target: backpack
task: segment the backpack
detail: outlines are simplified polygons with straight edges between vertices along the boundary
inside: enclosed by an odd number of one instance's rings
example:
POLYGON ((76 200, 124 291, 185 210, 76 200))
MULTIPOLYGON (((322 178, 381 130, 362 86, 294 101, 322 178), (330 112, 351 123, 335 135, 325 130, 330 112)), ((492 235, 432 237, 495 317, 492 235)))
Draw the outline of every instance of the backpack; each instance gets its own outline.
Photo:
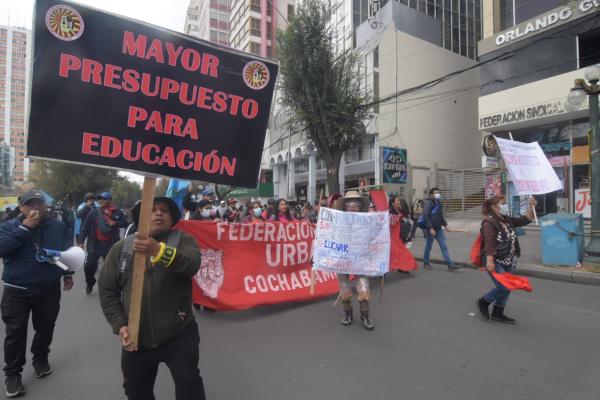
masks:
MULTIPOLYGON (((120 288, 122 289, 126 286, 127 282, 126 278, 127 274, 126 275, 127 270, 131 264, 133 257, 134 252, 133 249, 133 242, 137 235, 131 234, 124 239, 124 243, 120 256, 119 254, 118 264, 119 268, 118 275, 118 280, 120 288)), ((166 244, 171 247, 177 247, 180 241, 182 233, 181 231, 171 230, 168 238, 166 244)))
MULTIPOLYGON (((417 226, 422 229, 427 229, 427 227, 426 222, 424 217, 424 213, 422 213, 419 217, 417 222, 417 226)), ((437 213, 439 211, 440 205, 442 203, 439 203, 435 205, 431 212, 432 215, 437 213)))
POLYGON ((482 255, 483 239, 482 228, 485 221, 491 222, 496 228, 496 229, 500 229, 500 227, 496 220, 493 218, 486 217, 481 224, 480 232, 473 243, 471 247, 470 254, 470 260, 472 264, 478 267, 484 267, 481 259, 482 255))
POLYGON ((411 241, 411 234, 413 223, 412 219, 406 218, 402 218, 400 225, 400 237, 403 242, 403 243, 407 243, 411 241))

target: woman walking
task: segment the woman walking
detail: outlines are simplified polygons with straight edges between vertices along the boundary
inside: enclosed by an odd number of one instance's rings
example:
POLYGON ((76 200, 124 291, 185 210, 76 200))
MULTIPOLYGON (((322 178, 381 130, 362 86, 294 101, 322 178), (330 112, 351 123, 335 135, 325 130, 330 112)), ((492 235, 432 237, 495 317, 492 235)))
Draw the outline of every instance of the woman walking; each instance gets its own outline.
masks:
POLYGON ((501 274, 505 272, 511 273, 514 269, 521 251, 517 235, 514 229, 529 224, 534 217, 534 209, 538 202, 532 197, 529 201, 529 205, 526 215, 515 218, 508 216, 508 206, 503 196, 494 196, 484 202, 482 210, 485 217, 482 223, 481 231, 482 239, 481 250, 482 262, 495 285, 493 289, 476 301, 477 309, 483 318, 509 324, 515 324, 515 319, 505 316, 504 311, 511 292, 492 276, 492 271, 501 274), (493 310, 490 317, 489 308, 490 304, 493 304, 493 310))

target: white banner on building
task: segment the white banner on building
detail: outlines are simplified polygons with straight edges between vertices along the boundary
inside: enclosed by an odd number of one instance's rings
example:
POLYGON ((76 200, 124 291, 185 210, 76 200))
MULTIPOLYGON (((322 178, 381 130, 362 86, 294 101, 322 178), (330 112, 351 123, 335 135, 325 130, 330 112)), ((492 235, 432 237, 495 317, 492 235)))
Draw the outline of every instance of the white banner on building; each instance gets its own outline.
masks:
POLYGON ((537 142, 529 143, 520 142, 503 139, 496 137, 497 142, 503 159, 519 195, 536 195, 549 193, 554 191, 563 190, 563 185, 537 142))
POLYGON ((375 276, 383 276, 389 269, 390 245, 389 213, 385 212, 377 213, 358 213, 344 212, 326 208, 320 208, 313 248, 313 269, 344 274, 375 276))

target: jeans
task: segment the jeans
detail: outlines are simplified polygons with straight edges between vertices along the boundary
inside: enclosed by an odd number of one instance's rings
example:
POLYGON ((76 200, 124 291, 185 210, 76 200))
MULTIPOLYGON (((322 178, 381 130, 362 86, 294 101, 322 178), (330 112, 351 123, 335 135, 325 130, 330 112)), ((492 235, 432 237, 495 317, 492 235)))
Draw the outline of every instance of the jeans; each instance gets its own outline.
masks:
POLYGON ((199 345, 200 339, 197 324, 193 321, 172 340, 156 348, 142 348, 135 352, 122 351, 121 363, 124 380, 123 386, 129 400, 155 400, 153 389, 160 363, 164 362, 170 371, 175 384, 175 400, 205 400, 205 394, 203 380, 198 369, 199 355, 199 345))
POLYGON ((450 257, 446 243, 445 233, 442 229, 436 230, 436 235, 434 238, 431 234, 429 229, 423 229, 423 231, 426 241, 424 252, 423 262, 426 266, 430 264, 430 254, 433 244, 434 239, 438 241, 444 260, 448 267, 453 267, 453 262, 450 257))
POLYGON ((48 291, 42 294, 32 295, 27 292, 5 287, 0 305, 2 317, 5 327, 4 354, 5 365, 4 370, 7 377, 20 375, 26 362, 27 332, 30 312, 32 316, 32 324, 35 332, 31 347, 34 364, 47 361, 56 321, 60 307, 61 288, 60 281, 50 287, 48 291))
MULTIPOLYGON (((505 307, 510 295, 510 291, 504 287, 501 283, 496 280, 488 270, 488 274, 494 283, 496 287, 491 290, 486 294, 484 295, 484 299, 489 302, 494 304, 499 307, 505 307)), ((512 273, 514 268, 512 266, 510 267, 503 266, 497 263, 495 265, 495 273, 503 273, 505 272, 512 273)), ((483 265, 485 266, 485 260, 483 265)))

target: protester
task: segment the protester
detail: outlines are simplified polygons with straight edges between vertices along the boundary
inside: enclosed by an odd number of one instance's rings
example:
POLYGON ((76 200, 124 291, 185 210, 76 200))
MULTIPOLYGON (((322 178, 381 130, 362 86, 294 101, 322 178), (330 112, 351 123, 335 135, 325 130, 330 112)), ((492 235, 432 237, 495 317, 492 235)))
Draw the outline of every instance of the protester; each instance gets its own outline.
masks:
MULTIPOLYGON (((360 307, 361 320, 365 329, 370 330, 374 329, 374 324, 369 315, 369 307, 370 293, 369 280, 368 276, 360 275, 355 276, 357 293, 357 297, 360 307)), ((349 274, 337 274, 339 283, 340 295, 344 312, 344 317, 341 321, 342 325, 347 326, 353 322, 352 295, 352 288, 349 274)), ((368 212, 369 200, 355 191, 348 191, 344 197, 339 198, 336 202, 335 208, 342 211, 351 212, 368 212)))
POLYGON ((268 199, 270 200, 267 200, 266 210, 263 212, 262 216, 263 220, 268 221, 270 221, 272 217, 275 213, 275 209, 276 207, 277 201, 273 199, 268 199))
POLYGON ((287 222, 295 221, 291 213, 290 208, 286 200, 284 199, 279 199, 277 202, 277 207, 273 215, 271 216, 270 221, 287 222))
POLYGON ((96 201, 96 197, 94 193, 87 193, 84 197, 84 201, 78 207, 76 212, 75 229, 76 240, 78 243, 82 224, 85 220, 91 211, 99 207, 96 201))
MULTIPOLYGON (((205 400, 203 380, 198 369, 199 355, 199 333, 191 307, 192 279, 200 267, 200 252, 195 239, 187 234, 176 231, 172 228, 180 220, 180 212, 175 202, 167 197, 155 197, 152 211, 149 237, 143 237, 138 234, 116 244, 109 253, 99 279, 100 300, 103 312, 114 333, 118 335, 122 346, 121 367, 123 374, 125 392, 129 400, 144 400, 155 399, 153 389, 159 365, 163 361, 169 369, 175 384, 175 399, 180 400, 205 400), (138 347, 132 343, 128 329, 128 320, 133 271, 133 255, 136 251, 148 257, 144 282, 138 347)), ((134 220, 137 226, 140 205, 133 210, 134 220)))
POLYGON ((444 259, 450 272, 461 268, 455 265, 450 257, 443 228, 447 229, 447 223, 443 214, 443 206, 441 200, 441 191, 435 187, 430 190, 430 198, 425 203, 423 215, 424 226, 423 231, 426 241, 423 260, 424 268, 431 269, 430 260, 430 253, 433 245, 433 241, 437 240, 441 250, 444 259))
POLYGON ((81 229, 78 245, 84 249, 84 242, 87 253, 84 269, 85 273, 86 285, 85 294, 90 295, 96 282, 95 275, 98 268, 98 260, 102 258, 106 259, 108 252, 113 245, 120 240, 120 228, 127 228, 128 224, 123 212, 112 205, 112 196, 110 192, 103 192, 97 198, 100 208, 92 210, 86 218, 81 229))
POLYGON ((260 223, 265 221, 262 218, 262 209, 260 203, 261 202, 256 201, 251 205, 251 209, 250 209, 248 214, 249 218, 245 219, 247 223, 260 223))
POLYGON ((476 305, 481 316, 485 319, 490 319, 489 305, 494 304, 491 316, 491 320, 509 324, 515 324, 515 319, 508 317, 503 313, 510 294, 509 290, 493 277, 492 272, 500 274, 507 272, 511 273, 516 266, 517 260, 521 252, 517 234, 514 229, 528 224, 534 219, 534 211, 537 201, 532 197, 529 201, 529 207, 526 215, 515 218, 509 216, 508 208, 504 196, 494 196, 483 203, 482 211, 485 216, 481 226, 482 244, 482 262, 495 285, 493 289, 477 300, 476 305))
POLYGON ((191 219, 194 220, 207 221, 211 221, 216 216, 216 212, 213 212, 213 208, 212 204, 209 200, 203 199, 198 203, 197 211, 192 214, 191 219))
POLYGON ((412 226, 410 236, 411 240, 415 238, 416 231, 418 227, 418 221, 422 214, 423 214, 424 208, 424 201, 421 199, 417 199, 413 204, 411 208, 411 215, 413 223, 412 226))
POLYGON ((403 199, 398 196, 391 196, 389 202, 389 211, 391 215, 396 216, 400 225, 400 238, 407 248, 411 248, 412 242, 411 233, 413 225, 413 222, 410 217, 410 209, 407 202, 403 199))
POLYGON ((41 254, 39 249, 66 250, 71 244, 66 224, 49 217, 43 193, 37 190, 30 190, 19 197, 21 215, 0 225, 0 255, 4 261, 4 269, 2 277, 4 284, 1 306, 2 319, 5 325, 4 356, 5 360, 6 392, 7 397, 15 397, 25 393, 21 377, 26 358, 27 333, 30 312, 35 332, 31 349, 33 356, 32 362, 36 378, 41 378, 53 373, 48 361, 54 329, 60 306, 60 279, 63 278, 63 290, 70 290, 73 286, 72 273, 64 271, 41 254))
POLYGON ((368 207, 368 211, 369 213, 373 213, 377 212, 377 211, 374 204, 371 202, 370 202, 368 207))
POLYGON ((228 222, 235 223, 240 222, 240 213, 236 207, 238 201, 234 198, 229 198, 227 202, 228 208, 227 216, 226 219, 228 222))
POLYGON ((313 210, 313 208, 310 203, 310 202, 307 201, 303 206, 301 210, 301 219, 304 220, 309 220, 309 218, 313 210))
POLYGON ((184 211, 185 219, 189 219, 192 213, 196 212, 197 206, 197 201, 196 194, 192 191, 194 190, 192 182, 190 183, 187 188, 187 192, 184 197, 182 202, 184 211))
POLYGON ((17 205, 17 207, 11 210, 9 209, 11 208, 7 207, 6 212, 2 218, 2 223, 13 219, 18 217, 21 213, 21 211, 19 207, 17 205))

